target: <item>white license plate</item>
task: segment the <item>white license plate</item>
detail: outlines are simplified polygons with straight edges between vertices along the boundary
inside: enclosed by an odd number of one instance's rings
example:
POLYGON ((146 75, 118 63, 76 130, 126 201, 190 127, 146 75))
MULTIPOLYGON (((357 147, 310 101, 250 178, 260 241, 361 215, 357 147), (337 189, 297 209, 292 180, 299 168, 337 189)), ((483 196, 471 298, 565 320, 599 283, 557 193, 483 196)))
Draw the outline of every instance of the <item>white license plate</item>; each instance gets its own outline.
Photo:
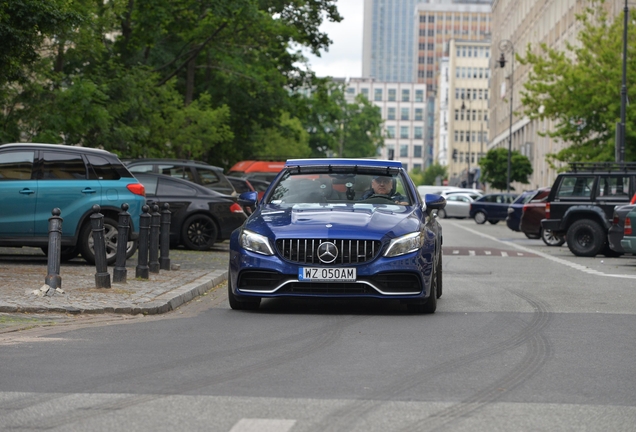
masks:
POLYGON ((299 268, 298 277, 299 281, 328 282, 337 281, 352 282, 356 282, 356 268, 299 268))

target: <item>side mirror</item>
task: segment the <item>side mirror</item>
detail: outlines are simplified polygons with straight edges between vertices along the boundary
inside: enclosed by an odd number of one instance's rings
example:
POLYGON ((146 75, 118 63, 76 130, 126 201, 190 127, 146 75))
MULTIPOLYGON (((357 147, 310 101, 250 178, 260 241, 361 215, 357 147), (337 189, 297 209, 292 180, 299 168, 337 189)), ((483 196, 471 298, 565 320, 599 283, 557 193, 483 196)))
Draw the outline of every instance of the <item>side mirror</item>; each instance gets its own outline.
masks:
POLYGON ((238 198, 238 202, 243 206, 255 207, 258 199, 258 193, 255 191, 248 191, 250 192, 245 192, 240 194, 238 198))
POLYGON ((440 195, 432 194, 426 194, 424 198, 425 204, 425 208, 426 212, 430 215, 433 210, 437 210, 445 208, 446 204, 446 199, 440 195))

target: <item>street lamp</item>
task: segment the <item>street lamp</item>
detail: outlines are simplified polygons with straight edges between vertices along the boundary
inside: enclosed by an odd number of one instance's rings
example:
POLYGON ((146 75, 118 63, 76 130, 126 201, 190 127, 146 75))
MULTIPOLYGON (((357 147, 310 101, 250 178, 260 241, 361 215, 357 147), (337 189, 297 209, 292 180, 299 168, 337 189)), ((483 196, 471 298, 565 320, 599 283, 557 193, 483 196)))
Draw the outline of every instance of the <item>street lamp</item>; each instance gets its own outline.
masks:
POLYGON ((513 111, 513 94, 514 72, 514 63, 515 51, 513 43, 509 40, 505 39, 500 41, 499 46, 501 53, 501 55, 498 61, 501 68, 504 68, 506 63, 506 59, 504 55, 505 52, 511 52, 511 63, 510 86, 511 90, 510 97, 510 122, 509 126, 508 149, 507 172, 507 192, 510 192, 511 172, 512 131, 513 111))
MULTIPOLYGON (((471 187, 469 183, 470 179, 471 147, 471 112, 470 105, 469 103, 468 110, 468 135, 467 139, 468 145, 468 155, 467 160, 468 164, 467 171, 467 186, 471 187)), ((466 109, 466 106, 462 96, 462 102, 461 109, 464 113, 466 109)))

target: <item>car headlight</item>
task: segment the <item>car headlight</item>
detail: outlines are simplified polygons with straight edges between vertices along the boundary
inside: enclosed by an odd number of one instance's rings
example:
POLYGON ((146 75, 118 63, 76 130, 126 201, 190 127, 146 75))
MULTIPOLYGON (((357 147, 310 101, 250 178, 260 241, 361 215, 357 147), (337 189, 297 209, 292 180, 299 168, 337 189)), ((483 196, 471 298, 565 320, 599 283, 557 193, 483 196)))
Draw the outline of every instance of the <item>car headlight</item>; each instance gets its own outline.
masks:
POLYGON ((387 250, 384 254, 385 257, 393 257, 413 252, 417 250, 422 247, 424 238, 423 234, 419 232, 415 232, 396 238, 391 241, 387 250))
POLYGON ((273 255, 274 253, 270 245, 268 238, 262 235, 252 232, 248 230, 242 230, 240 237, 240 244, 243 248, 253 252, 265 255, 273 255))

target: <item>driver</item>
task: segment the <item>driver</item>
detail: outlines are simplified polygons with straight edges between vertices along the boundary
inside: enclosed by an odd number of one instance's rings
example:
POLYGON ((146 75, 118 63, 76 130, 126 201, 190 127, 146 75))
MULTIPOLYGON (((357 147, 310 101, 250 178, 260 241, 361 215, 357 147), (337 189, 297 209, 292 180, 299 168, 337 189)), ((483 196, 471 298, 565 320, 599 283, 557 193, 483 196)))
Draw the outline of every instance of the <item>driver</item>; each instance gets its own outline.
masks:
POLYGON ((408 199, 394 190, 394 179, 390 176, 375 176, 372 180, 371 185, 371 189, 364 193, 361 199, 364 200, 378 195, 386 197, 399 204, 408 205, 408 199))

